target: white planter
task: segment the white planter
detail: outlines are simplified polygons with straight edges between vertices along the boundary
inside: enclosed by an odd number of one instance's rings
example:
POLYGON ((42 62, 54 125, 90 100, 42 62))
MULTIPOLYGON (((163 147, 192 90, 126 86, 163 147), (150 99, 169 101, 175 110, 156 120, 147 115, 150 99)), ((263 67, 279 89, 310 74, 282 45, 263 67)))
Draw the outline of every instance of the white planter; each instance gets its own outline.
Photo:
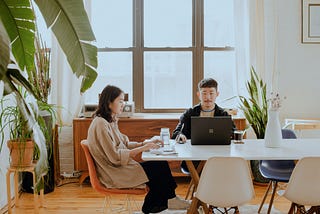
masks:
POLYGON ((268 120, 266 129, 265 134, 265 139, 264 137, 266 147, 279 147, 281 146, 282 138, 281 128, 279 118, 279 111, 277 110, 269 110, 268 113, 268 120))

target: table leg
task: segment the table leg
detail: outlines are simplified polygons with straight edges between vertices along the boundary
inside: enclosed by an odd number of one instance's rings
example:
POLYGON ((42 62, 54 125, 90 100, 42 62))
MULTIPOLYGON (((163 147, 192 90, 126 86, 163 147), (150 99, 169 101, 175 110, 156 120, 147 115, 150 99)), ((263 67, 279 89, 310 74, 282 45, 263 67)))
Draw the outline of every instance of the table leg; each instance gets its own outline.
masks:
POLYGON ((16 170, 14 173, 14 182, 15 198, 15 206, 18 207, 19 205, 18 199, 19 195, 18 186, 18 178, 19 174, 16 170))
POLYGON ((38 205, 37 201, 38 203, 38 196, 36 190, 36 179, 35 172, 33 169, 32 173, 33 177, 33 186, 34 190, 33 188, 34 200, 34 209, 35 213, 39 213, 38 205))
POLYGON ((6 176, 7 188, 7 197, 8 209, 8 213, 11 214, 11 194, 10 179, 10 171, 9 169, 6 176))
MULTIPOLYGON (((40 207, 44 207, 44 189, 41 189, 40 192, 40 207)), ((41 177, 43 184, 44 182, 44 178, 42 175, 42 179, 41 177)))

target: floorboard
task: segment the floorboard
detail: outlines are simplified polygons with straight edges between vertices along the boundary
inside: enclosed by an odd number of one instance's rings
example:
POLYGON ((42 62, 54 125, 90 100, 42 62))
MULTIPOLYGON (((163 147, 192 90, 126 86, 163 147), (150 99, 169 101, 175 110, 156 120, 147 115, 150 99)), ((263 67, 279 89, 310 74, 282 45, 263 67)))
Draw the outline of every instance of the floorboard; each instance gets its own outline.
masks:
MULTIPOLYGON (((89 182, 85 182, 81 187, 75 180, 64 180, 62 184, 55 188, 54 192, 45 194, 45 202, 44 207, 39 209, 39 213, 53 213, 57 214, 72 213, 82 214, 93 213, 101 213, 102 204, 104 200, 103 196, 93 190, 89 182)), ((33 194, 27 193, 21 193, 19 200, 19 206, 13 206, 13 214, 23 214, 34 213, 33 204, 33 194)), ((277 195, 274 202, 274 207, 279 210, 285 213, 289 210, 290 202, 281 196, 277 195)), ((184 197, 186 193, 189 180, 189 178, 179 177, 181 178, 176 178, 178 185, 176 192, 180 196, 184 197)), ((260 203, 262 199, 266 186, 262 186, 254 185, 256 196, 249 204, 256 205, 260 203)), ((117 207, 123 203, 124 196, 114 195, 112 199, 115 203, 117 207)), ((134 200, 141 204, 143 200, 144 196, 134 196, 134 200)), ((5 209, 3 209, 1 213, 5 213, 5 209)))

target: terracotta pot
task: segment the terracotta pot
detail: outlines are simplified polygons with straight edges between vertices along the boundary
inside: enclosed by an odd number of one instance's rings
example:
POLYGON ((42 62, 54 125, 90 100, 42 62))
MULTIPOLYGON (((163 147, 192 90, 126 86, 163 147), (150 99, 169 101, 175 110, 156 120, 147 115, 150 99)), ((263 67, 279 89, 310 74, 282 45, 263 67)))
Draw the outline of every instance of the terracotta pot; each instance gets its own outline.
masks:
POLYGON ((11 158, 10 165, 13 167, 27 167, 32 165, 33 161, 33 157, 34 143, 32 140, 28 140, 25 142, 21 142, 14 140, 9 140, 7 143, 7 145, 9 149, 11 158))

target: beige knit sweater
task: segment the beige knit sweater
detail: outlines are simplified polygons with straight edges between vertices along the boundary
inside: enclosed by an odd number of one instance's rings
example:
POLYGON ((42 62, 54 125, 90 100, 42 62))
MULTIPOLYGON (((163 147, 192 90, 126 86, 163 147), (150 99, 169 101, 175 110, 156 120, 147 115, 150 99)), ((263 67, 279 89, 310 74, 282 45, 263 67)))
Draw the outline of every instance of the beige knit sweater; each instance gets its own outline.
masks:
POLYGON ((140 164, 131 158, 129 156, 130 149, 136 147, 136 142, 129 142, 128 137, 119 131, 117 122, 108 123, 103 117, 95 117, 92 122, 88 130, 88 135, 87 139, 89 144, 89 150, 95 162, 98 176, 102 184, 109 188, 127 188, 136 187, 148 181, 148 179, 143 169, 140 164))

